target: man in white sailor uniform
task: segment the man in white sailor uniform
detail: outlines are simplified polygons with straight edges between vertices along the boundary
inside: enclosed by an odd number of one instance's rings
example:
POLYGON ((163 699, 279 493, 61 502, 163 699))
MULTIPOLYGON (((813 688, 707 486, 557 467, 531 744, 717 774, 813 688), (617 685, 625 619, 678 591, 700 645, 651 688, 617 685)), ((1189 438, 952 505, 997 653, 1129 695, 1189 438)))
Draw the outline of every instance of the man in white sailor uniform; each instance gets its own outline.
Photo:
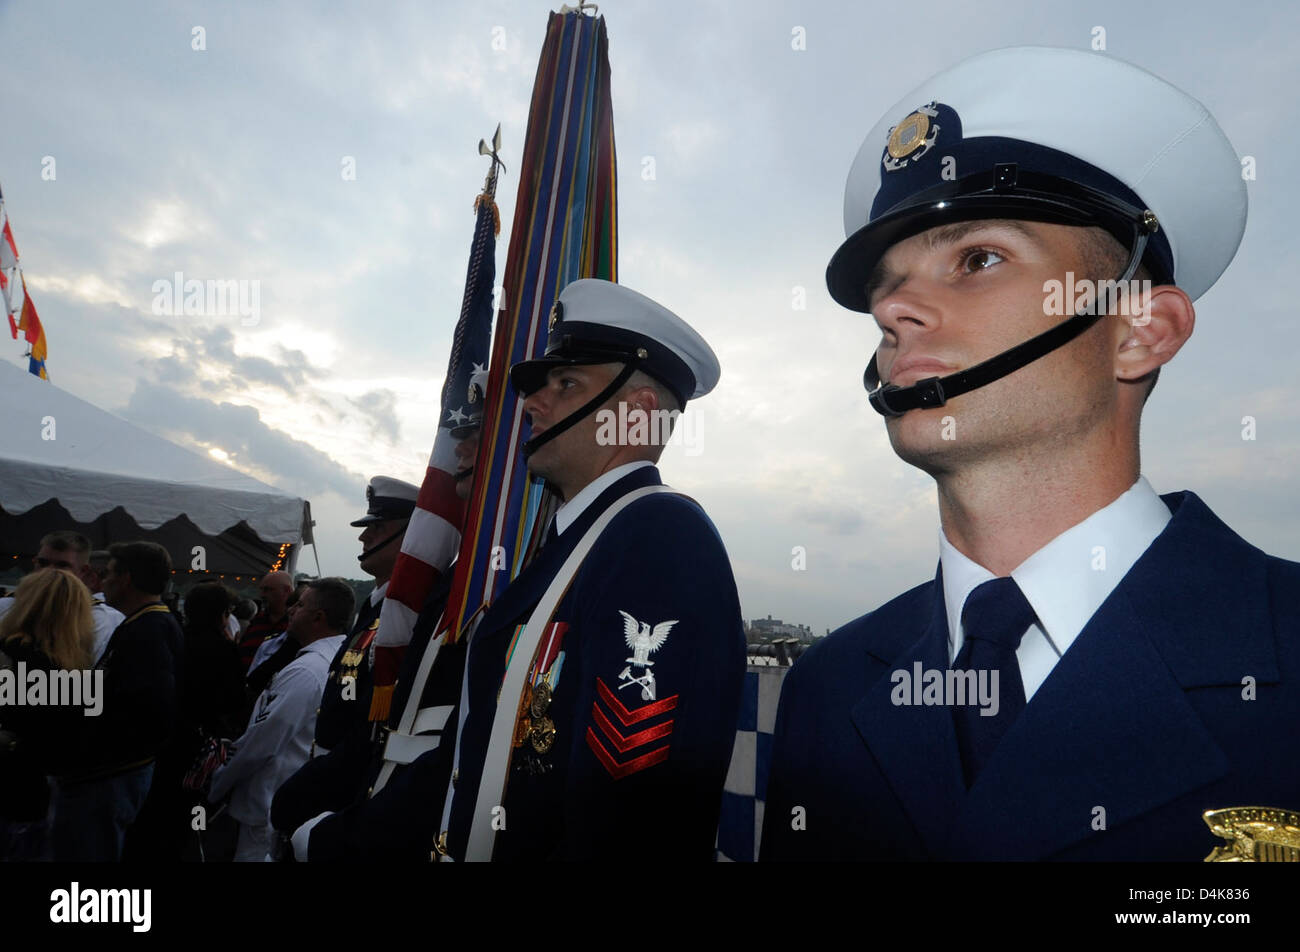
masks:
MULTIPOLYGON (((471 638, 462 694, 438 748, 419 758, 366 804, 367 821, 355 842, 371 856, 429 858, 464 860, 589 859, 649 854, 707 861, 712 857, 722 790, 736 731, 745 661, 743 623, 729 559, 715 528, 696 502, 664 488, 655 464, 664 447, 648 440, 649 425, 619 433, 609 420, 651 420, 711 391, 720 376, 716 356, 696 331, 667 309, 628 288, 594 278, 568 284, 554 309, 544 358, 514 365, 510 378, 532 422, 524 449, 530 471, 547 479, 563 499, 546 545, 484 614, 471 638)), ((309 835, 308 856, 316 856, 316 837, 340 821, 327 818, 309 835)))
POLYGON ((208 797, 214 803, 230 797, 230 815, 241 824, 235 860, 257 862, 267 859, 271 848, 271 800, 279 786, 307 760, 317 719, 317 706, 325 683, 330 660, 344 640, 343 630, 353 615, 354 597, 350 586, 338 577, 313 580, 290 611, 289 634, 301 647, 292 662, 276 674, 259 698, 244 734, 235 743, 232 759, 214 773, 208 797))
POLYGON ((1140 471, 1138 421, 1157 374, 1191 337, 1196 300, 1228 267, 1245 229, 1247 200, 1236 152, 1203 105, 1157 77, 1105 54, 1020 47, 982 54, 928 80, 887 113, 868 135, 849 174, 845 202, 846 240, 829 263, 827 285, 839 304, 873 315, 883 336, 866 372, 866 385, 898 457, 935 477, 939 507, 939 569, 935 578, 841 628, 802 656, 784 683, 776 727, 761 854, 765 859, 1201 860, 1215 844, 1202 812, 1246 805, 1300 808, 1300 727, 1300 565, 1268 556, 1236 535, 1191 491, 1158 496, 1140 471), (1062 312, 1053 296, 1063 287, 1117 279, 1136 294, 1070 294, 1062 312))

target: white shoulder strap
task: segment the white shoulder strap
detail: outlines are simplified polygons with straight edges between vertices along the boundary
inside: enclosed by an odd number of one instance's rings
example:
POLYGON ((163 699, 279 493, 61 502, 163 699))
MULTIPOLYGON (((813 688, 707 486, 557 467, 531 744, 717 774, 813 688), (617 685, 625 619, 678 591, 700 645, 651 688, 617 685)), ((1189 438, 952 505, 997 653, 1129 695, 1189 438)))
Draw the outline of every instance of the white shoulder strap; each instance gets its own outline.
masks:
MULTIPOLYGON (((527 673, 542 635, 575 577, 584 559, 606 527, 628 505, 651 494, 673 491, 669 486, 657 485, 635 490, 623 496, 601 514, 587 531, 563 564, 538 604, 514 649, 498 699, 466 852, 466 861, 487 861, 491 859, 495 836, 493 807, 502 804, 512 754, 515 723, 527 673)), ((448 790, 448 804, 452 796, 448 790)))

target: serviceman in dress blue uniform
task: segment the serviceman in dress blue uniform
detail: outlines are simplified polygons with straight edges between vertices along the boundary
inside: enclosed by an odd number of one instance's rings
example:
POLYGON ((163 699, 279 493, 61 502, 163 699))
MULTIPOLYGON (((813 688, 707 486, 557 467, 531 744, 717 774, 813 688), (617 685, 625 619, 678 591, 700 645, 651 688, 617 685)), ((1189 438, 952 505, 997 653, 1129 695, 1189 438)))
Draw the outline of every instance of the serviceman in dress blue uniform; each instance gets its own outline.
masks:
MULTIPOLYGON (((610 420, 660 419, 714 388, 720 369, 709 345, 679 317, 633 290, 601 280, 583 279, 567 285, 553 311, 545 357, 513 366, 510 378, 531 419, 531 436, 524 448, 530 471, 547 479, 563 499, 546 545, 485 613, 471 637, 462 694, 440 747, 418 759, 364 806, 365 817, 351 825, 352 847, 370 858, 430 856, 451 859, 585 859, 646 854, 707 861, 712 856, 722 790, 738 721, 745 646, 738 596, 726 551, 711 521, 694 501, 664 488, 656 466, 663 445, 647 442, 650 427, 610 428, 610 420)), ((308 856, 319 858, 317 844, 346 818, 327 818, 309 833, 308 856)))
MULTIPOLYGON (((389 734, 398 725, 424 652, 442 617, 454 575, 454 562, 438 578, 429 593, 413 627, 408 649, 404 654, 387 723, 367 735, 368 744, 348 743, 311 760, 281 787, 272 804, 271 820, 278 833, 288 838, 298 829, 310 823, 301 840, 304 846, 312 828, 328 816, 341 815, 337 821, 325 825, 313 842, 314 858, 320 862, 360 858, 361 851, 348 846, 354 833, 364 832, 364 805, 382 766, 389 734)), ((422 707, 452 706, 457 702, 464 661, 464 644, 460 643, 443 648, 423 689, 422 707)), ((481 409, 465 423, 449 429, 456 442, 456 494, 463 501, 470 499, 481 424, 481 409)), ((416 755, 409 753, 400 759, 409 763, 416 755)), ((288 859, 288 850, 282 849, 281 857, 288 859)), ((299 860, 308 858, 304 847, 299 860)))
POLYGON ((363 530, 358 538, 364 549, 358 557, 361 569, 375 578, 375 589, 361 603, 354 624, 332 660, 317 714, 311 758, 277 790, 271 812, 273 825, 283 832, 282 816, 306 818, 350 802, 364 794, 374 728, 368 718, 373 684, 373 642, 376 637, 383 601, 420 488, 390 476, 374 476, 367 485, 367 513, 350 524, 363 530), (327 763, 323 756, 334 754, 327 763))
POLYGON ((1191 491, 1158 496, 1139 470, 1140 413, 1159 370, 1192 335, 1194 304, 1230 264, 1245 228, 1247 199, 1236 152, 1202 104, 1146 71, 1103 54, 1022 47, 981 54, 933 78, 902 99, 869 133, 849 174, 845 203, 846 240, 829 263, 827 284, 838 303, 873 315, 884 337, 866 372, 866 386, 898 456, 936 478, 941 526, 937 577, 837 631, 802 656, 785 681, 776 727, 762 848, 765 859, 1201 860, 1215 846, 1202 812, 1248 804, 1300 808, 1300 565, 1268 556, 1238 537, 1191 491), (1079 292, 1091 281, 1137 278, 1153 286, 1107 300, 1079 292))

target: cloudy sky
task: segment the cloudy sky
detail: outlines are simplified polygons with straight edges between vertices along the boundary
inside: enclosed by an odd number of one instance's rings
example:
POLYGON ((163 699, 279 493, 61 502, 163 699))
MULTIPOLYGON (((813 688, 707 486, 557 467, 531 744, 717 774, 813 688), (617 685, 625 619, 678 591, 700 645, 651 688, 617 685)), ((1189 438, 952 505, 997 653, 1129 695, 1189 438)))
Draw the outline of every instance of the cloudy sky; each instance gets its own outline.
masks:
MULTIPOLYGON (((155 432, 312 501, 322 570, 357 575, 355 529, 366 477, 379 471, 418 481, 428 456, 473 221, 470 205, 487 169, 475 146, 501 122, 507 167, 498 198, 508 231, 532 83, 549 8, 546 3, 48 3, 0 2, 0 85, 5 91, 0 178, 29 287, 48 331, 50 375, 57 386, 155 432), (189 278, 258 281, 260 317, 155 315, 153 284, 178 272, 189 278), (341 174, 346 156, 355 159, 355 181, 341 174)), ((1241 154, 1257 160, 1246 239, 1228 273, 1198 303, 1197 333, 1164 373, 1144 416, 1144 472, 1159 491, 1193 488, 1239 533, 1272 553, 1300 559, 1300 510, 1294 466, 1300 443, 1293 356, 1300 348, 1294 300, 1300 70, 1292 46, 1300 15, 1290 4, 1189 2, 853 3, 700 2, 679 6, 629 0, 600 5, 608 23, 619 175, 620 280, 680 312, 712 343, 724 366, 719 390, 690 407, 699 455, 671 446, 661 464, 667 481, 701 500, 731 551, 745 613, 832 628, 932 575, 938 552, 934 482, 896 459, 860 385, 863 365, 879 338, 870 320, 835 306, 823 286, 825 264, 841 239, 843 179, 862 138, 883 111, 928 75, 981 50, 1025 43, 1088 49, 1101 26, 1108 54, 1140 63, 1205 102, 1241 154), (1245 415, 1257 418, 1257 440, 1241 439, 1245 415), (793 547, 807 549, 806 571, 791 569, 793 547), (654 157, 655 178, 642 178, 643 159, 654 157)), ((22 344, 4 338, 0 358, 24 366, 22 344)))

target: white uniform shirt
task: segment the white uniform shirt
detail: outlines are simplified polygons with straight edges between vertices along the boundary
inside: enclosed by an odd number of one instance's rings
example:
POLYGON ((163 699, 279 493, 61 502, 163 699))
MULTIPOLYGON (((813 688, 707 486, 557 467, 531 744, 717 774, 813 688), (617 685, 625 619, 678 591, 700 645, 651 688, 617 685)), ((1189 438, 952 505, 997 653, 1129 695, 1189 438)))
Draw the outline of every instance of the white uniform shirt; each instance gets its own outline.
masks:
MULTIPOLYGON (((92 618, 94 625, 94 641, 92 651, 93 656, 92 665, 97 662, 102 655, 113 633, 125 618, 124 614, 104 603, 102 593, 93 593, 92 598, 92 618)), ((12 606, 14 599, 12 595, 0 599, 0 617, 4 616, 12 606)))
POLYGON ((271 800, 282 783, 307 761, 313 739, 317 712, 326 683, 329 665, 346 637, 341 634, 316 641, 301 650, 290 664, 278 673, 258 698, 247 729, 236 742, 235 752, 230 761, 216 771, 213 777, 209 798, 214 803, 230 795, 230 815, 241 823, 257 826, 269 826, 271 800))
MULTIPOLYGON (((1045 681, 1059 660, 1103 603, 1172 518, 1170 510, 1143 476, 1115 501, 1064 532, 1035 552, 1010 573, 1039 619, 1026 632, 1016 652, 1027 702, 1045 681)), ((960 553, 939 530, 945 606, 949 633, 949 664, 954 660, 964 640, 960 614, 967 598, 977 586, 995 577, 989 570, 960 553)))
POLYGON ((239 620, 233 615, 227 615, 227 629, 229 639, 234 642, 239 642, 241 631, 239 620))
POLYGON ((121 612, 107 604, 102 593, 93 593, 92 615, 95 623, 95 639, 93 651, 95 663, 102 656, 114 631, 125 619, 125 615, 121 612))

